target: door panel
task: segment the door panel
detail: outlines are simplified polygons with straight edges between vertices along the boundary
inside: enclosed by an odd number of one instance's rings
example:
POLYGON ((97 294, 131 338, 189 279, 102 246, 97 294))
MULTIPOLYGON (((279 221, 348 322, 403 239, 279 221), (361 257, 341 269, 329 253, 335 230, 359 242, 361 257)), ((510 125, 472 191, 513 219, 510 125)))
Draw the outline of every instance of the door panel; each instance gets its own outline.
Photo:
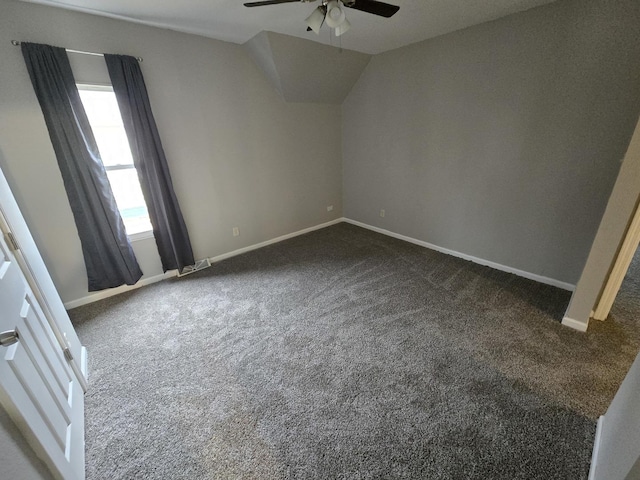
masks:
POLYGON ((45 421, 48 429, 63 451, 66 451, 66 445, 67 429, 70 423, 64 416, 58 405, 57 406, 47 387, 47 382, 40 374, 28 353, 28 348, 13 347, 8 353, 6 360, 21 386, 25 391, 30 401, 36 408, 39 413, 45 421))
POLYGON ((55 477, 67 480, 84 480, 84 393, 80 382, 52 326, 51 319, 47 318, 6 240, 7 226, 0 212, 0 303, 0 332, 13 331, 17 333, 18 339, 14 344, 0 345, 0 404, 8 413, 29 442, 36 453, 48 466, 55 477))
POLYGON ((41 369, 46 370, 50 375, 57 387, 53 390, 60 393, 66 397, 69 390, 69 384, 71 380, 71 374, 59 346, 54 341, 53 333, 44 319, 42 315, 37 313, 27 298, 24 304, 21 316, 25 322, 26 331, 22 332, 24 337, 33 339, 33 342, 37 347, 32 355, 39 355, 42 360, 39 364, 41 369))
MULTIPOLYGON (((51 325, 56 339, 63 349, 68 348, 71 359, 69 363, 85 391, 87 387, 86 374, 86 352, 79 340, 42 258, 3 173, 0 168, 0 214, 7 229, 11 231, 19 246, 19 250, 15 251, 13 256, 21 266, 32 291, 47 319, 51 325)), ((3 260, 2 264, 8 261, 7 253, 0 251, 0 256, 3 260)))
POLYGON ((2 244, 1 246, 0 244, 0 254, 2 259, 2 263, 0 266, 0 279, 1 281, 4 277, 10 265, 9 253, 6 249, 6 244, 2 244))

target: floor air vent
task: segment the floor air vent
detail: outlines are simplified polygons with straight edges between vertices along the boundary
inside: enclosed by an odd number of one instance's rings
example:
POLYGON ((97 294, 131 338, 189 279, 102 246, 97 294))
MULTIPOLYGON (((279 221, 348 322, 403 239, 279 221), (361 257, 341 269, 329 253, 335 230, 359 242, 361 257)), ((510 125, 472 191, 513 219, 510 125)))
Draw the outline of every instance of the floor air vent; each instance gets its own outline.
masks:
POLYGON ((196 261, 194 265, 185 266, 182 271, 178 273, 178 277, 180 277, 202 270, 211 266, 211 264, 208 258, 196 261))

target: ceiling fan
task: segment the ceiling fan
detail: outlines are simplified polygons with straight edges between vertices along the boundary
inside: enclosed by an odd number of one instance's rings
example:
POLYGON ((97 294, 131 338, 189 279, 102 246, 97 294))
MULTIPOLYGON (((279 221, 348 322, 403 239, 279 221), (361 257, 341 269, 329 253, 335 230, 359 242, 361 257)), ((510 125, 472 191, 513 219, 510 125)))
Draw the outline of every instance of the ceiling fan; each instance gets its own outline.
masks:
MULTIPOLYGON (((391 17, 399 10, 399 6, 389 4, 375 0, 321 0, 321 5, 316 8, 306 20, 308 31, 313 31, 319 35, 321 27, 325 23, 335 31, 335 35, 339 36, 345 33, 351 26, 350 22, 346 19, 346 15, 343 7, 347 7, 387 18, 391 17)), ((253 7, 286 3, 293 3, 297 2, 306 3, 312 2, 317 0, 262 0, 243 4, 247 7, 253 7)))

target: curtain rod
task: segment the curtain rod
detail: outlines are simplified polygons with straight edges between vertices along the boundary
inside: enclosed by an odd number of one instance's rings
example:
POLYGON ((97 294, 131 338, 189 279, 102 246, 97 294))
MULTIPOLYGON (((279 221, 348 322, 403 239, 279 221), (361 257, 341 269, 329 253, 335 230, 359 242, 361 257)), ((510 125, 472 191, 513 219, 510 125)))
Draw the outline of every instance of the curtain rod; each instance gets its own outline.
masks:
MULTIPOLYGON (((100 53, 84 51, 71 49, 65 49, 66 52, 71 53, 88 55, 95 56, 99 56, 103 57, 105 55, 101 53, 100 53)), ((15 46, 20 46, 22 42, 15 40, 11 40, 11 43, 15 46)), ((144 61, 142 57, 135 57, 139 62, 140 62, 144 61)))

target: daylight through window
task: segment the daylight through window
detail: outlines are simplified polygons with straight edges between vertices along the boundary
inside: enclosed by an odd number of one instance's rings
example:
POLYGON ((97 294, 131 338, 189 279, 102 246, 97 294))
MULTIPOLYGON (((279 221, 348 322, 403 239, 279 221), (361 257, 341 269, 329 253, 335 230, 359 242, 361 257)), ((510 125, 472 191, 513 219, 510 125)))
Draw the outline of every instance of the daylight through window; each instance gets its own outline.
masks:
POLYGON ((152 227, 149 220, 149 216, 140 185, 115 95, 112 88, 108 86, 78 85, 78 89, 98 146, 102 160, 108 176, 110 184, 128 235, 151 231, 152 227))

